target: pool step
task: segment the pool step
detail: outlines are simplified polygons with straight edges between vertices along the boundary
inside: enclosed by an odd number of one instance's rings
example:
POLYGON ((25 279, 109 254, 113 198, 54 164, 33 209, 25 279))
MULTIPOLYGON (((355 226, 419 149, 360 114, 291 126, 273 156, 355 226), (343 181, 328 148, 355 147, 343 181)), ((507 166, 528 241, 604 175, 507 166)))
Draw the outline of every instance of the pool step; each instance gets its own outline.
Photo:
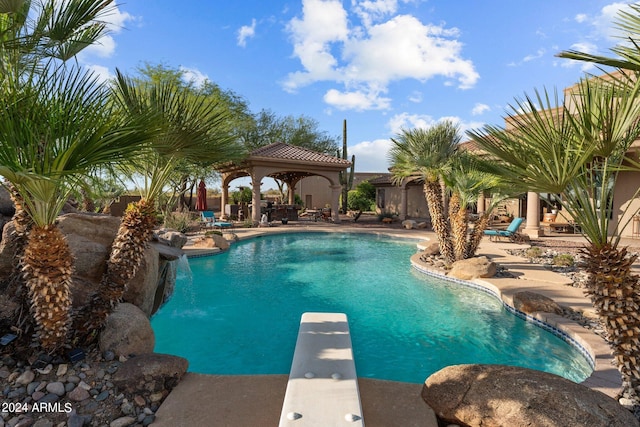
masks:
POLYGON ((318 426, 322 427, 341 426, 364 426, 361 405, 348 322, 346 314, 340 313, 304 313, 302 316, 279 424, 280 427, 299 426, 318 426))

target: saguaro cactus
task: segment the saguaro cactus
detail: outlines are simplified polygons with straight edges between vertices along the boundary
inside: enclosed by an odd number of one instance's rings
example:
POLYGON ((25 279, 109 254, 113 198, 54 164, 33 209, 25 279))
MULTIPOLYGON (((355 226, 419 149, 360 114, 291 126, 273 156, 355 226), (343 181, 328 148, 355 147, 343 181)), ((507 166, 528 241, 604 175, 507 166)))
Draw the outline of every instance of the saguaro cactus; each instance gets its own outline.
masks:
MULTIPOLYGON (((344 171, 339 172, 339 179, 342 186, 342 202, 341 213, 346 214, 348 207, 348 193, 352 188, 354 179, 355 161, 355 155, 352 155, 351 161, 351 165, 348 172, 344 171)), ((347 154, 347 122, 345 118, 343 122, 343 145, 342 152, 338 151, 338 156, 336 156, 346 160, 348 155, 347 154)))

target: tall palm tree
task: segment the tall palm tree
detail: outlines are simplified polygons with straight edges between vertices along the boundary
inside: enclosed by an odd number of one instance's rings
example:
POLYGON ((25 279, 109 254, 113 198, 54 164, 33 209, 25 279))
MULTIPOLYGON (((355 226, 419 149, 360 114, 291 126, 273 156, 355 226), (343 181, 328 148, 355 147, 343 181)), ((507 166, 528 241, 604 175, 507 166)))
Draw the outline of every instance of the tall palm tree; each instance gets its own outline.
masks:
MULTIPOLYGON (((588 260, 587 269, 590 274, 587 291, 610 336, 619 370, 635 389, 640 385, 640 365, 637 356, 640 352, 640 290, 638 286, 638 277, 631 272, 631 265, 636 258, 619 246, 621 225, 612 214, 613 190, 619 172, 626 169, 640 169, 627 166, 631 160, 626 156, 630 146, 640 133, 637 119, 640 115, 640 81, 635 81, 631 87, 616 80, 594 79, 582 79, 575 93, 568 94, 564 102, 552 101, 546 91, 516 102, 508 119, 514 123, 515 129, 509 131, 491 126, 469 134, 482 148, 498 159, 504 176, 524 182, 531 191, 563 194, 563 208, 580 224, 588 245, 585 251, 588 260), (609 236, 610 224, 616 231, 609 236)), ((622 212, 622 218, 630 212, 622 212)))
POLYGON ((241 147, 231 132, 230 112, 206 96, 198 93, 192 89, 161 81, 135 82, 118 72, 116 102, 123 115, 133 118, 153 115, 162 126, 162 132, 149 143, 150 150, 137 159, 135 170, 145 178, 145 185, 141 200, 127 207, 112 247, 106 270, 98 292, 92 296, 91 304, 77 316, 76 327, 86 340, 92 340, 106 319, 121 299, 129 282, 135 275, 141 263, 147 243, 156 224, 156 202, 169 182, 176 165, 185 160, 202 165, 211 165, 236 159, 242 155, 241 147))
POLYGON ((433 228, 438 238, 441 252, 447 262, 451 263, 456 259, 451 239, 451 227, 445 212, 442 186, 441 181, 442 177, 451 166, 451 159, 456 155, 460 138, 458 126, 449 121, 444 121, 428 129, 419 128, 408 130, 404 130, 395 138, 391 139, 393 145, 389 153, 390 168, 394 181, 398 183, 407 178, 416 177, 424 183, 424 191, 432 223, 433 228))

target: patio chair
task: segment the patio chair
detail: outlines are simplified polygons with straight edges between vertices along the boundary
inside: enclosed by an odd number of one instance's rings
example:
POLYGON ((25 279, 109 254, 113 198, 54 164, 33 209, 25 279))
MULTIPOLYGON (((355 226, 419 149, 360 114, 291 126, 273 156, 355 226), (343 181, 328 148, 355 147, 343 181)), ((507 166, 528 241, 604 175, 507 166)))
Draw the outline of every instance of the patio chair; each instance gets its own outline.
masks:
POLYGON ((513 220, 505 230, 499 229, 492 229, 484 230, 484 235, 488 235, 491 241, 497 241, 499 238, 504 237, 508 238, 512 242, 521 242, 525 240, 523 235, 517 231, 524 220, 522 217, 518 217, 513 220))
POLYGON ((221 229, 229 228, 233 227, 233 223, 229 222, 219 221, 216 220, 215 215, 213 211, 201 211, 201 223, 202 227, 207 228, 211 227, 221 229))

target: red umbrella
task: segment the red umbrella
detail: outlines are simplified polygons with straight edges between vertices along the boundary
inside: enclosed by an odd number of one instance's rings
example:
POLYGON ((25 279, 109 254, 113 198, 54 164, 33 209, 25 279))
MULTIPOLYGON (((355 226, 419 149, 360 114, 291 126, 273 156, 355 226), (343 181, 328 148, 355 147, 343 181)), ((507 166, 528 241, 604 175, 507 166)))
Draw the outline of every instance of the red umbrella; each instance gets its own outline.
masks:
POLYGON ((199 211, 206 211, 207 209, 207 199, 206 186, 203 180, 201 180, 198 186, 197 193, 197 197, 195 209, 199 211))

